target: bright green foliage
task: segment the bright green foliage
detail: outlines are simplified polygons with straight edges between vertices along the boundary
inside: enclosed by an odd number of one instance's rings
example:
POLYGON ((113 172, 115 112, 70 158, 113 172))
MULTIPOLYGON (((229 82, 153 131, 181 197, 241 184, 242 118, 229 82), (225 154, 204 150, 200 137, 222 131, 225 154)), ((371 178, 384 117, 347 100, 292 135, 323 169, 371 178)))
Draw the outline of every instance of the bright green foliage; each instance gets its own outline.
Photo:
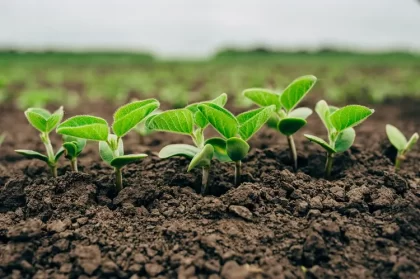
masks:
POLYGON ((316 143, 326 150, 328 155, 326 167, 326 177, 330 176, 334 154, 343 152, 349 149, 353 145, 356 135, 355 131, 353 127, 359 124, 368 118, 375 110, 359 105, 351 105, 340 108, 329 106, 325 101, 321 100, 316 105, 315 110, 327 129, 328 135, 328 142, 318 137, 304 134, 309 140, 316 143))
POLYGON ((77 162, 77 158, 81 153, 85 147, 86 145, 86 139, 78 138, 64 135, 63 137, 64 143, 63 142, 63 147, 65 151, 65 157, 70 160, 72 170, 76 172, 78 171, 77 162))
MULTIPOLYGON (((175 156, 184 156, 191 159, 188 171, 200 166, 203 171, 202 187, 201 190, 204 195, 207 190, 208 177, 212 159, 215 153, 215 149, 212 144, 204 140, 204 131, 208 125, 209 121, 198 108, 203 104, 207 104, 218 108, 224 106, 227 101, 227 95, 224 93, 212 100, 203 102, 191 104, 184 108, 165 111, 149 118, 146 123, 147 130, 155 131, 164 131, 174 133, 189 135, 192 139, 195 145, 181 144, 174 144, 164 147, 159 154, 159 158, 167 158, 175 156)), ((216 159, 223 159, 216 154, 216 159)), ((233 116, 235 122, 236 120, 233 116)))
POLYGON ((410 151, 417 142, 419 138, 419 134, 415 133, 411 136, 409 140, 405 137, 399 129, 392 125, 388 124, 386 126, 386 131, 388 138, 393 146, 397 149, 398 153, 395 162, 395 167, 397 171, 400 167, 401 163, 405 158, 406 154, 410 151))
POLYGON ((243 91, 243 95, 259 106, 266 107, 274 105, 276 109, 271 115, 271 118, 267 122, 269 127, 276 129, 286 136, 287 136, 295 171, 297 168, 297 155, 294 142, 292 135, 299 131, 302 127, 306 125, 306 118, 312 114, 312 110, 306 107, 296 108, 300 101, 306 96, 316 83, 317 78, 311 75, 306 75, 296 79, 290 83, 282 93, 277 93, 269 90, 257 88, 253 88, 243 91))
POLYGON ((99 150, 101 158, 110 165, 114 167, 116 178, 116 190, 119 191, 122 187, 122 179, 121 168, 125 165, 141 159, 148 155, 142 154, 124 155, 124 151, 122 137, 132 130, 150 114, 159 107, 159 102, 155 98, 142 101, 135 101, 121 107, 115 112, 112 127, 114 134, 109 133, 110 128, 106 120, 101 118, 87 115, 75 116, 63 122, 57 129, 57 133, 84 139, 99 141, 99 150))
POLYGON ((240 171, 241 161, 247 156, 250 147, 246 141, 250 139, 270 118, 272 114, 276 109, 276 106, 274 105, 253 110, 240 114, 236 117, 226 109, 214 104, 205 103, 198 106, 199 111, 203 114, 216 131, 217 131, 224 137, 211 139, 207 143, 214 144, 214 150, 217 157, 224 161, 228 161, 227 158, 228 158, 236 163, 235 184, 239 185, 240 171))
POLYGON ((64 148, 60 148, 55 154, 49 138, 50 132, 55 129, 57 125, 61 122, 64 112, 62 107, 61 107, 53 113, 41 108, 30 108, 25 111, 25 115, 29 123, 36 129, 40 132, 40 137, 46 148, 47 156, 35 151, 29 150, 24 150, 20 149, 15 151, 20 154, 30 159, 37 159, 43 161, 48 164, 51 170, 53 177, 57 177, 57 163, 59 159, 64 152, 64 148))

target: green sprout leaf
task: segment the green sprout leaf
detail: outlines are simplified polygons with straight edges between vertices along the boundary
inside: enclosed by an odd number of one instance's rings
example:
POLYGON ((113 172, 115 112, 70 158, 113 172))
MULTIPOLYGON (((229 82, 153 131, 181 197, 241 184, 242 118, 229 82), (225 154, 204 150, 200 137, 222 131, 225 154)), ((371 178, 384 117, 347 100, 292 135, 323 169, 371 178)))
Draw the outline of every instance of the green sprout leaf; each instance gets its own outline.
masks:
POLYGON ((326 128, 328 129, 326 130, 331 130, 333 127, 330 120, 330 116, 331 112, 330 110, 331 106, 327 106, 329 105, 323 100, 322 100, 316 103, 315 110, 318 115, 326 128))
POLYGON ((62 146, 57 152, 54 157, 54 161, 57 162, 58 162, 59 158, 65 153, 65 150, 62 146))
POLYGON ((114 122, 112 126, 114 134, 119 137, 123 137, 125 135, 148 116, 151 113, 159 107, 159 102, 155 99, 147 99, 149 100, 137 101, 133 102, 125 105, 121 107, 115 112, 114 117, 114 122))
POLYGON ((64 115, 63 107, 62 106, 57 110, 47 119, 46 126, 46 130, 45 132, 49 133, 57 127, 57 126, 61 121, 64 115))
POLYGON ((295 133, 304 126, 305 126, 307 122, 305 119, 301 118, 294 118, 288 117, 280 120, 278 124, 278 130, 283 134, 287 136, 293 135, 295 133))
POLYGON ((414 133, 410 139, 409 140, 405 148, 404 147, 405 152, 406 152, 410 151, 417 142, 419 138, 419 134, 418 133, 414 133))
POLYGON ((327 142, 320 138, 315 136, 305 134, 304 136, 309 140, 315 143, 316 143, 326 150, 329 153, 337 153, 335 149, 330 146, 327 142))
POLYGON ((337 110, 330 115, 330 120, 333 127, 339 132, 344 130, 355 126, 359 124, 369 117, 375 110, 362 106, 358 105, 349 105, 344 107, 337 110))
POLYGON ((266 89, 258 88, 251 88, 243 91, 242 94, 256 104, 260 106, 265 107, 273 105, 275 105, 277 111, 281 109, 280 95, 277 93, 266 89))
MULTIPOLYGON (((115 151, 112 149, 106 141, 100 141, 99 144, 99 149, 100 157, 106 162, 110 164, 113 159, 124 155, 124 152, 123 141, 121 140, 118 141, 118 146, 115 151)), ((112 134, 110 134, 108 138, 108 142, 112 145, 110 146, 115 146, 117 143, 117 136, 112 134)))
POLYGON ((194 146, 186 144, 172 144, 162 148, 158 154, 159 158, 167 158, 175 156, 184 156, 188 158, 193 158, 196 154, 200 152, 200 149, 194 146))
POLYGON ((114 158, 110 163, 110 165, 114 167, 119 169, 126 165, 142 159, 148 156, 147 154, 131 154, 129 155, 124 155, 114 158))
POLYGON ((24 150, 20 149, 14 151, 24 156, 29 159, 37 159, 43 161, 47 163, 49 163, 49 161, 48 157, 38 152, 30 150, 24 150))
POLYGON ((269 119, 268 119, 266 123, 269 128, 276 129, 278 128, 278 124, 280 120, 280 117, 276 114, 272 114, 269 119))
POLYGON ((63 147, 65 150, 66 158, 70 159, 78 157, 81 152, 82 152, 86 145, 86 140, 84 139, 65 135, 63 136, 64 144, 63 142, 63 147))
POLYGON ((60 134, 82 138, 89 140, 102 141, 107 141, 109 132, 108 123, 104 119, 97 117, 86 115, 81 115, 72 117, 61 123, 57 128, 57 133, 60 134))
POLYGON ((406 137, 402 134, 400 130, 394 126, 389 124, 387 124, 386 127, 386 133, 392 145, 399 151, 401 151, 405 149, 407 145, 407 141, 406 137))
POLYGON ((194 125, 193 115, 191 111, 185 108, 183 109, 179 109, 169 110, 156 115, 152 117, 147 119, 146 125, 149 129, 153 130, 162 131, 167 131, 176 133, 183 134, 191 135, 193 131, 193 123, 194 125))
POLYGON ((337 153, 346 151, 347 150, 353 145, 356 135, 355 130, 352 128, 348 128, 340 133, 337 138, 335 142, 335 149, 337 153))
POLYGON ((238 123, 236 118, 227 110, 217 105, 210 103, 205 104, 199 104, 198 107, 199 111, 203 113, 203 114, 214 128, 222 135, 226 138, 230 138, 236 136, 238 132, 238 123))
POLYGON ((48 133, 52 131, 60 122, 62 119, 64 113, 62 107, 59 108, 59 109, 52 114, 46 110, 41 108, 30 108, 25 111, 25 115, 31 125, 35 128, 41 132, 48 133))
POLYGON ((208 103, 212 103, 221 107, 222 107, 226 104, 227 100, 227 95, 226 93, 222 93, 221 95, 214 99, 208 102, 204 102, 194 103, 187 106, 186 108, 190 110, 194 115, 194 123, 198 126, 203 129, 206 128, 209 123, 205 116, 198 110, 198 106, 199 104, 208 103))
POLYGON ((210 144, 213 146, 214 150, 214 157, 221 162, 228 162, 232 161, 230 157, 228 155, 226 149, 226 140, 221 138, 211 138, 207 140, 206 139, 205 144, 210 144))
POLYGON ((77 157, 77 153, 78 149, 76 143, 72 142, 65 142, 64 144, 63 142, 63 147, 65 150, 66 155, 65 157, 69 159, 71 159, 77 157))
POLYGON ((288 114, 288 117, 295 118, 300 118, 305 119, 309 117, 313 112, 310 108, 304 107, 300 107, 302 108, 298 108, 292 111, 288 114))
POLYGON ((247 142, 239 138, 234 137, 230 138, 226 141, 226 150, 229 157, 234 161, 240 161, 244 159, 247 155, 249 151, 250 147, 247 142))
POLYGON ((315 76, 310 75, 306 75, 296 79, 290 84, 286 88, 281 95, 281 102, 282 106, 287 110, 285 111, 290 111, 300 102, 316 83, 317 79, 315 76))
POLYGON ((203 149, 194 156, 190 163, 188 167, 188 172, 195 168, 195 167, 199 167, 210 166, 212 158, 213 158, 214 150, 213 146, 209 144, 206 144, 203 149))
POLYGON ((237 119, 239 123, 239 133, 242 139, 246 141, 250 138, 269 120, 276 108, 274 105, 257 109, 242 113, 237 116, 237 119))

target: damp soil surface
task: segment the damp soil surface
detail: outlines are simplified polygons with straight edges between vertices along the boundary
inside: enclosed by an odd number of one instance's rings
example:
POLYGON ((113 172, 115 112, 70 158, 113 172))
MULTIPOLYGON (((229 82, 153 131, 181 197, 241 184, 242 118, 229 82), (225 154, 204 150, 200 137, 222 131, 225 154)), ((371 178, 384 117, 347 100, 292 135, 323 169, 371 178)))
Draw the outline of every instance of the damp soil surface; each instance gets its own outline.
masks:
MULTIPOLYGON (((203 196, 198 193, 201 176, 199 169, 187 174, 188 160, 183 158, 161 160, 156 155, 161 147, 170 143, 190 142, 187 137, 160 133, 153 134, 140 141, 136 134, 130 134, 125 141, 126 153, 145 152, 149 157, 124 169, 124 189, 118 194, 114 193, 112 169, 100 161, 96 144, 90 142, 80 159, 80 173, 71 173, 67 161, 61 159, 58 179, 49 178, 48 168, 40 162, 26 160, 12 151, 17 148, 44 150, 36 131, 26 123, 23 113, 12 106, 0 106, 0 129, 9 133, 0 153, 0 278, 224 278, 228 279, 251 278, 420 278, 420 150, 418 144, 407 157, 400 172, 394 172, 392 162, 396 153, 385 138, 385 124, 391 123, 403 129, 406 134, 420 130, 420 103, 411 99, 374 106, 376 113, 358 128, 356 143, 349 151, 336 157, 331 181, 322 178, 325 155, 318 147, 302 138, 304 133, 326 136, 316 115, 311 116, 309 123, 296 137, 299 159, 299 170, 295 174, 291 168, 286 139, 268 128, 263 128, 251 141, 252 150, 243 164, 242 184, 235 188, 233 184, 234 165, 214 162, 211 172, 210 194, 203 196)), ((92 103, 67 112, 67 117, 78 113, 93 114, 110 119, 116 106, 104 103, 92 103)), ((58 138, 53 137, 54 143, 59 144, 58 138)))

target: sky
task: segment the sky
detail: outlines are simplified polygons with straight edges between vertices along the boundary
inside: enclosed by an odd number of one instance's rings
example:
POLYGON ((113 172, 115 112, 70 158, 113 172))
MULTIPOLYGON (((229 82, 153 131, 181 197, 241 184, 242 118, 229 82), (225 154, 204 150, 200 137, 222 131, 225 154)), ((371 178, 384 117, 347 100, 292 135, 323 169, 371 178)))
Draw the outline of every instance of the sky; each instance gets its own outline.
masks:
POLYGON ((247 47, 262 46, 285 49, 303 48, 308 49, 330 46, 368 50, 406 49, 420 52, 420 0, 146 0, 0 0, 0 48, 33 49, 58 49, 145 50, 164 57, 197 57, 209 55, 226 46, 247 47))

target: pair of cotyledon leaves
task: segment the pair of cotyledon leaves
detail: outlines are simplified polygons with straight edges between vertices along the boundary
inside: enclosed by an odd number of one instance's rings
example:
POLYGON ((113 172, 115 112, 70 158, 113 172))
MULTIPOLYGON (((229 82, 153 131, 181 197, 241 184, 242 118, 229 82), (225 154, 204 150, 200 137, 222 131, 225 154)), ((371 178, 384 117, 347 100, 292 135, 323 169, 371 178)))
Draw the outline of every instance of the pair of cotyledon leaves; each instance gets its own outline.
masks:
POLYGON ((389 125, 386 125, 386 132, 389 139, 392 145, 397 149, 399 153, 403 155, 409 151, 415 144, 418 141, 419 137, 418 133, 414 133, 410 138, 408 141, 406 137, 405 137, 399 129, 392 125, 387 124, 389 125))
POLYGON ((305 134, 305 137, 321 146, 329 153, 336 153, 343 152, 350 148, 354 142, 356 134, 353 128, 368 118, 375 110, 359 105, 349 105, 342 108, 338 108, 333 106, 329 106, 325 101, 321 100, 316 105, 315 110, 319 116, 330 135, 336 134, 335 141, 330 144, 318 137, 305 134))
POLYGON ((100 142, 99 146, 101 158, 112 166, 118 168, 147 156, 146 154, 138 154, 124 155, 122 140, 118 140, 129 132, 137 125, 144 120, 155 110, 160 106, 159 102, 155 99, 148 99, 141 101, 136 101, 120 107, 114 114, 114 121, 112 125, 113 134, 110 134, 110 130, 109 125, 105 119, 98 117, 86 115, 81 115, 72 117, 60 124, 57 128, 57 133, 61 134, 100 142))
MULTIPOLYGON (((51 114, 49 111, 41 108, 30 108, 25 111, 25 115, 29 123, 36 129, 41 133, 41 137, 45 137, 45 135, 48 135, 51 131, 55 129, 62 119, 64 114, 63 107, 61 107, 51 114)), ((54 156, 54 158, 50 158, 38 152, 30 150, 22 150, 24 149, 14 150, 18 153, 32 159, 38 159, 45 162, 49 164, 54 164, 63 154, 65 150, 61 147, 54 156)))
POLYGON ((296 79, 290 83, 282 93, 277 93, 266 89, 258 88, 251 88, 243 91, 243 95, 259 106, 266 107, 274 105, 276 109, 275 112, 279 113, 283 108, 286 112, 286 116, 280 119, 275 113, 268 123, 270 127, 279 129, 278 130, 286 136, 292 135, 307 124, 306 118, 312 114, 312 110, 305 107, 294 109, 299 103, 313 87, 317 80, 315 76, 307 75, 296 79))

